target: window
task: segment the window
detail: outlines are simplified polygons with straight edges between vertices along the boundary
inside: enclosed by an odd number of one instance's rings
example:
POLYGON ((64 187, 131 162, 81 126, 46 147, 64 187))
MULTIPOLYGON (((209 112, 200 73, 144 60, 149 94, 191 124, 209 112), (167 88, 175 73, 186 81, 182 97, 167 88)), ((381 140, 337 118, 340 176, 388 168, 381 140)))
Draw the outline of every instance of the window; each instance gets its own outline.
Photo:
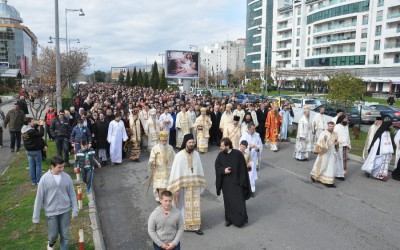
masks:
POLYGON ((400 54, 395 54, 394 59, 394 63, 400 63, 400 54))
POLYGON ((301 25, 301 18, 297 18, 297 25, 301 25))
POLYGON ((383 11, 379 11, 377 12, 376 21, 382 21, 383 17, 383 11))
POLYGON ((367 25, 368 24, 368 20, 369 16, 367 15, 363 15, 362 20, 362 25, 367 25))
POLYGON ((307 49, 307 56, 309 56, 310 49, 307 49))
POLYGON ((296 41, 296 45, 297 47, 300 46, 300 39, 297 39, 296 41))
POLYGON ((366 48, 367 44, 366 42, 362 42, 360 46, 360 52, 366 52, 366 48))
POLYGON ((310 35, 311 31, 311 27, 308 27, 308 35, 310 35))
POLYGON ((297 15, 300 15, 301 13, 301 7, 298 7, 297 10, 297 15))
POLYGON ((373 64, 379 64, 380 63, 379 56, 380 55, 374 55, 373 64))
POLYGON ((367 28, 363 28, 365 29, 362 29, 361 36, 361 38, 367 38, 368 33, 368 29, 367 28))
POLYGON ((380 25, 376 26, 375 32, 375 36, 380 36, 381 34, 382 27, 383 26, 380 25))
POLYGON ((310 45, 310 38, 308 38, 307 45, 310 45))
POLYGON ((299 49, 296 49, 296 57, 299 57, 299 49))
POLYGON ((298 29, 297 27, 297 36, 300 36, 300 32, 301 32, 299 27, 298 29))
POLYGON ((375 40, 374 43, 374 50, 380 50, 380 40, 375 40))
POLYGON ((384 5, 384 0, 378 0, 378 4, 377 7, 380 7, 384 5))

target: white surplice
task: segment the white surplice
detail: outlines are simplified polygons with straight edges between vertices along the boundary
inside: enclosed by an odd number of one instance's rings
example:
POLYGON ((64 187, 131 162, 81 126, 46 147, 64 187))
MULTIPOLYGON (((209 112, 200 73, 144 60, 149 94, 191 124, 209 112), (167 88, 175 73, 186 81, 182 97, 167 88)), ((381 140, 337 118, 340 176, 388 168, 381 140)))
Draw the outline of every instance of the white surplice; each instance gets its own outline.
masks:
POLYGON ((311 124, 310 119, 303 115, 300 119, 298 125, 295 148, 294 157, 297 159, 301 160, 308 159, 309 157, 309 152, 311 152, 312 148, 312 139, 311 124))
POLYGON ((315 151, 316 144, 318 140, 319 136, 323 131, 327 130, 327 121, 324 114, 323 114, 318 113, 314 115, 312 123, 312 131, 314 135, 313 136, 313 150, 315 151))
POLYGON ((124 140, 125 142, 128 138, 124 124, 122 120, 118 122, 114 120, 110 122, 108 131, 107 140, 110 144, 110 154, 111 162, 114 163, 122 163, 122 144, 124 140))
POLYGON ((380 126, 376 125, 377 124, 372 124, 369 129, 368 132, 367 139, 366 139, 363 151, 363 153, 362 157, 364 161, 365 161, 368 156, 368 149, 369 149, 372 142, 374 136, 377 130, 380 126))
POLYGON ((344 150, 348 151, 349 150, 351 149, 349 130, 348 125, 344 126, 341 124, 336 124, 334 130, 337 133, 338 137, 339 149, 338 154, 338 158, 335 170, 336 175, 334 176, 339 177, 345 177, 345 164, 347 164, 347 151, 345 155, 344 154, 344 150), (344 147, 348 147, 345 150, 344 147))
POLYGON ((387 179, 389 166, 392 158, 392 154, 394 153, 393 147, 389 131, 385 131, 380 138, 375 141, 373 146, 370 151, 370 152, 361 169, 367 173, 371 174, 375 178, 385 180, 387 179), (379 153, 377 152, 379 147, 379 153))
POLYGON ((335 170, 337 158, 337 152, 334 144, 337 139, 337 134, 334 132, 330 132, 326 130, 326 131, 321 132, 319 137, 317 141, 317 146, 320 150, 320 151, 314 164, 311 172, 311 176, 316 180, 324 184, 333 184, 334 182, 335 170))
POLYGON ((252 192, 255 192, 255 183, 258 178, 257 169, 258 168, 260 163, 263 146, 261 139, 258 133, 254 131, 253 135, 250 135, 246 130, 246 133, 241 136, 240 141, 246 140, 247 141, 249 146, 245 151, 249 153, 252 167, 251 171, 249 172, 249 176, 252 192), (256 148, 249 149, 252 144, 259 148, 259 153, 258 151, 257 153, 256 148))

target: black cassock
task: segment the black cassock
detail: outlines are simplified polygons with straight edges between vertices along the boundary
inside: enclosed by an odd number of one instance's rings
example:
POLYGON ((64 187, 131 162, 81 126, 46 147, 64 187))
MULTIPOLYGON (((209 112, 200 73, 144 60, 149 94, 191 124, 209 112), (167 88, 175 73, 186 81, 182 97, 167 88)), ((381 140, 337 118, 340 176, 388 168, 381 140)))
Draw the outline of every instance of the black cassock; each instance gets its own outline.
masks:
POLYGON ((248 222, 248 218, 245 201, 250 198, 251 192, 250 182, 245 159, 243 155, 239 150, 234 149, 229 153, 220 152, 215 162, 216 174, 216 183, 217 195, 219 196, 222 189, 225 209, 225 220, 232 223, 237 226, 241 226, 248 222), (231 174, 225 174, 224 172, 226 167, 231 167, 231 174))

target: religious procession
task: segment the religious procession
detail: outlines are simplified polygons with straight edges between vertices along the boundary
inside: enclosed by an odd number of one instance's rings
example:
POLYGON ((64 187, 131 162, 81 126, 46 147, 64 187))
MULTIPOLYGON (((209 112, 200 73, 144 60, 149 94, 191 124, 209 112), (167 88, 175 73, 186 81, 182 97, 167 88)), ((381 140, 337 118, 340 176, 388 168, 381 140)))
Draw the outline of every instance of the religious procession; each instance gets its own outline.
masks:
MULTIPOLYGON (((201 194, 205 189, 206 183, 214 180, 206 180, 200 155, 208 153, 209 147, 216 146, 221 150, 215 160, 215 185, 217 196, 223 195, 226 228, 233 224, 240 229, 248 223, 246 203, 259 192, 256 188, 262 155, 268 152, 274 153, 280 151, 280 144, 289 141, 289 130, 294 118, 294 113, 289 100, 282 101, 280 106, 277 102, 261 101, 238 103, 234 91, 231 96, 222 98, 187 94, 177 90, 171 91, 107 84, 88 84, 79 87, 72 107, 57 113, 51 106, 45 117, 52 117, 48 122, 51 139, 56 141, 58 155, 70 166, 69 155, 72 147, 77 154, 77 162, 74 166, 84 165, 85 158, 89 154, 94 167, 119 167, 127 161, 136 162, 146 161, 148 165, 147 193, 154 197, 154 201, 160 204, 151 214, 148 221, 148 232, 154 244, 154 249, 180 249, 180 240, 184 232, 193 232, 198 235, 204 235, 201 226, 201 194), (143 159, 143 153, 150 153, 149 159, 143 159)), ((351 145, 347 117, 341 110, 337 110, 337 116, 329 120, 322 108, 311 120, 309 107, 305 106, 298 123, 294 147, 291 153, 293 161, 309 161, 312 155, 317 155, 310 176, 311 182, 320 183, 329 188, 336 188, 337 180, 345 182, 347 175, 347 163, 351 145)), ((364 172, 366 177, 386 181, 389 177, 389 165, 394 154, 397 167, 400 151, 400 129, 396 134, 392 143, 390 131, 393 122, 377 119, 369 130, 363 153, 364 162, 359 170, 364 172)), ((94 174, 88 172, 85 182, 89 193, 94 174)), ((5 117, 4 125, 13 124, 13 109, 5 117)), ((394 180, 400 180, 400 167, 391 173, 394 180)))

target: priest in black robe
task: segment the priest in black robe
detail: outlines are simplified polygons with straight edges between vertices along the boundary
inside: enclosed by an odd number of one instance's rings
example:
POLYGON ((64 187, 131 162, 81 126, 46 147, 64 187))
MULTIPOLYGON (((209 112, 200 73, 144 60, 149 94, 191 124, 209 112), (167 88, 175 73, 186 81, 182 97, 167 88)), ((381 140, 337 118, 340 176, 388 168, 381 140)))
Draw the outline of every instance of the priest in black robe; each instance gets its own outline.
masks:
POLYGON ((218 155, 215 162, 216 176, 216 183, 217 195, 220 196, 222 190, 224 202, 225 214, 225 226, 227 227, 233 224, 236 226, 241 227, 248 222, 248 217, 245 202, 251 197, 251 188, 245 159, 242 153, 238 149, 233 149, 231 140, 228 138, 224 138, 221 140, 220 149, 222 150, 218 155))

